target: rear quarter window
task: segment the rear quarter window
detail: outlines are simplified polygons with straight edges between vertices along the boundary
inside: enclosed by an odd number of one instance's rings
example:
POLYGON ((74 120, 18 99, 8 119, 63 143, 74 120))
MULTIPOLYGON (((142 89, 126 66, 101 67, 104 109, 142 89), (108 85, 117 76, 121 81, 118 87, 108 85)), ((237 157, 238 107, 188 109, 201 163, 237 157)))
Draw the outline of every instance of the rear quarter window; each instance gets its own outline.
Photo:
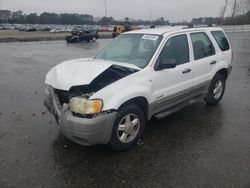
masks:
POLYGON ((222 31, 212 31, 211 33, 215 39, 219 46, 222 51, 226 51, 230 49, 229 43, 225 35, 222 31))

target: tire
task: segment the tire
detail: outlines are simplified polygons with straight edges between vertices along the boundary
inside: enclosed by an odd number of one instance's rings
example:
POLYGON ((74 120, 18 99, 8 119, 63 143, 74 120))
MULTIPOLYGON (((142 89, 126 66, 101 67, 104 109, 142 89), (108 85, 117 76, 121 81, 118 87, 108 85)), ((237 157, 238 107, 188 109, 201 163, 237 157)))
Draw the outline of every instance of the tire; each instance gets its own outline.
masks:
POLYGON ((69 44, 71 40, 71 37, 66 37, 66 40, 69 44))
POLYGON ((225 81, 226 83, 226 79, 223 75, 219 74, 216 74, 212 80, 210 86, 209 91, 205 99, 204 99, 207 104, 212 105, 218 104, 221 100, 224 94, 225 90, 225 85, 226 87, 225 81))
POLYGON ((76 37, 75 39, 74 37, 72 40, 71 38, 71 43, 76 43, 77 41, 76 37))
POLYGON ((130 104, 118 110, 118 114, 114 124, 110 141, 108 145, 112 150, 117 151, 122 151, 130 149, 136 146, 144 132, 145 126, 145 116, 141 108, 134 104, 130 104))
POLYGON ((92 38, 92 42, 94 42, 98 39, 95 37, 94 37, 92 38))

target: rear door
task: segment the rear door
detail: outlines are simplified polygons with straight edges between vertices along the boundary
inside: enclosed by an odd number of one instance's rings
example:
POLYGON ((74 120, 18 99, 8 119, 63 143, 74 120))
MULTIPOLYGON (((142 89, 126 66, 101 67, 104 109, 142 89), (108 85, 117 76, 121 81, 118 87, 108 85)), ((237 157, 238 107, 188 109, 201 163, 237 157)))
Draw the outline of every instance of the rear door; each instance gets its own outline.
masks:
POLYGON ((191 97, 192 91, 192 77, 193 79, 192 63, 190 60, 190 49, 189 51, 190 46, 188 40, 187 34, 178 34, 180 35, 175 35, 168 38, 155 64, 153 73, 152 78, 153 102, 154 100, 153 108, 153 112, 155 113, 159 112, 176 105, 186 100, 191 97), (175 68, 171 68, 167 69, 159 70, 158 67, 162 59, 166 60, 175 61, 177 65, 175 68))
POLYGON ((227 38, 225 33, 221 30, 214 30, 210 32, 212 33, 211 34, 215 40, 217 45, 218 45, 219 49, 218 51, 218 55, 220 55, 221 59, 221 61, 226 61, 226 64, 230 65, 228 66, 233 66, 231 65, 232 63, 232 52, 229 42, 228 38, 227 38))
POLYGON ((191 34, 190 32, 190 37, 192 45, 193 67, 193 83, 194 95, 202 95, 207 94, 210 83, 213 76, 213 68, 217 62, 218 61, 213 43, 212 43, 207 34, 208 33, 202 32, 192 32, 191 34))

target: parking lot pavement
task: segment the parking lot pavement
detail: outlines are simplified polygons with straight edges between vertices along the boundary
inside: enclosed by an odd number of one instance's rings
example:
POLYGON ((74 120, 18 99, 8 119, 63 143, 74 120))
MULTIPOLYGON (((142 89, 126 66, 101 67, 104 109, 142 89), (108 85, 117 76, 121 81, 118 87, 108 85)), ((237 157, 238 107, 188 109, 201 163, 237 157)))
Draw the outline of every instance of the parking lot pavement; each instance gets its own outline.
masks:
MULTIPOLYGON (((22 31, 22 32, 15 30, 0 30, 0 43, 3 42, 21 42, 38 41, 65 40, 66 37, 72 35, 69 33, 52 33, 45 31, 27 32, 22 31)), ((98 34, 99 38, 112 38, 112 32, 99 32, 98 34)))
POLYGON ((55 65, 64 60, 93 56, 99 49, 107 43, 109 39, 100 40, 96 43, 86 43, 74 45, 67 45, 63 42, 0 43, 0 50, 0 187, 146 187, 250 187, 250 181, 250 37, 250 33, 235 33, 229 35, 234 51, 234 66, 232 74, 228 81, 225 95, 220 105, 214 106, 207 106, 202 102, 190 106, 162 120, 151 120, 147 125, 145 135, 137 147, 129 151, 120 153, 111 151, 103 146, 84 147, 73 143, 63 137, 53 117, 46 111, 42 104, 44 93, 44 78, 47 71, 55 65))

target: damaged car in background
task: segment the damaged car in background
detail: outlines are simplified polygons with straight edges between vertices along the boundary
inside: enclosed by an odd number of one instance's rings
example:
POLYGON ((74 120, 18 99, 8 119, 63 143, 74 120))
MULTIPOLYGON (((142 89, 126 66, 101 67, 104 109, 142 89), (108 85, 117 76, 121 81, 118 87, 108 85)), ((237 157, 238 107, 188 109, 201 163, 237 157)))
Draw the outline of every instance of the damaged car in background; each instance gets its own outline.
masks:
POLYGON ((46 76, 46 98, 43 103, 55 117, 63 134, 69 139, 79 144, 86 145, 106 144, 112 149, 118 151, 126 150, 135 146, 144 133, 145 122, 153 117, 163 118, 187 105, 199 100, 204 99, 207 104, 218 104, 222 98, 225 90, 226 81, 232 69, 232 51, 227 38, 223 30, 219 28, 193 28, 171 27, 170 28, 152 29, 133 31, 122 34, 112 41, 94 57, 89 59, 80 59, 64 62, 51 69, 46 76))
POLYGON ((90 27, 85 26, 85 27, 81 28, 83 27, 78 27, 74 28, 71 32, 71 36, 68 36, 64 39, 66 39, 67 43, 76 43, 85 41, 88 42, 94 42, 99 38, 98 31, 92 27, 88 26, 90 27))

